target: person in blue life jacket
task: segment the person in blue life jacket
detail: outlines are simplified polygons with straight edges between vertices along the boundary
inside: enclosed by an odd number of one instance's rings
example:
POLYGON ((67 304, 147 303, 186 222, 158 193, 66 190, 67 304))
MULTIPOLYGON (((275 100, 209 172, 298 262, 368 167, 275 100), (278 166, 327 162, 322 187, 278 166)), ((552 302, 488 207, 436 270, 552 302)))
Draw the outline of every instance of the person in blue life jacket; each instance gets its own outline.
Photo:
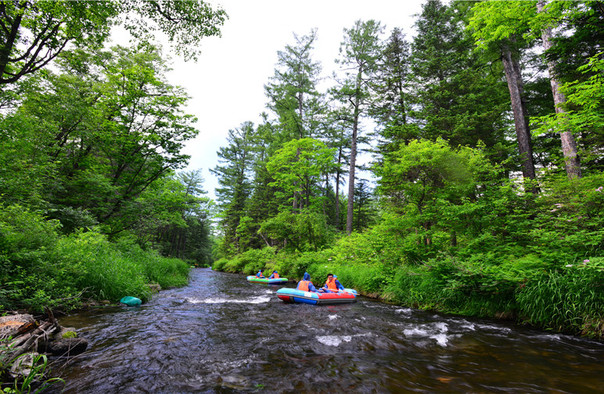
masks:
POLYGON ((257 278, 265 278, 265 277, 260 269, 256 275, 257 278))
POLYGON ((296 288, 297 290, 314 292, 318 292, 318 291, 312 283, 310 279, 310 275, 306 272, 305 271, 303 278, 303 280, 299 281, 297 286, 296 288))
POLYGON ((324 286, 321 290, 325 292, 332 293, 336 293, 344 289, 343 285, 337 280, 337 276, 334 275, 330 273, 327 276, 327 278, 326 282, 324 286))
POLYGON ((269 278, 270 279, 279 279, 279 275, 277 270, 273 271, 269 278))

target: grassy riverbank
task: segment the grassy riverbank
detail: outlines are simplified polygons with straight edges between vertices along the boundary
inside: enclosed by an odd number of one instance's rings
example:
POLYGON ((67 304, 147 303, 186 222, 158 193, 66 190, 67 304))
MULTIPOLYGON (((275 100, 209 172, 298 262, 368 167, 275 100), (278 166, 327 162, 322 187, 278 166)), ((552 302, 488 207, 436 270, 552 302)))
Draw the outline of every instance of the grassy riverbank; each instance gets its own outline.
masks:
POLYGON ((585 263, 548 270, 537 269, 524 271, 523 275, 506 275, 485 266, 451 258, 433 259, 421 265, 405 265, 394 268, 378 263, 353 261, 362 248, 350 249, 349 241, 341 240, 334 248, 326 251, 288 254, 276 252, 271 247, 260 251, 251 251, 230 260, 224 259, 215 262, 213 269, 251 274, 262 268, 266 275, 276 268, 282 276, 299 280, 305 271, 309 272, 315 285, 322 285, 328 272, 336 273, 343 286, 355 288, 362 294, 410 307, 477 317, 510 319, 544 329, 604 339, 604 292, 602 288, 604 281, 604 258, 594 258, 585 263), (347 250, 343 256, 338 253, 347 250))
POLYGON ((40 215, 12 205, 0 211, 0 283, 0 310, 23 309, 41 311, 45 307, 67 311, 78 307, 85 299, 106 300, 114 302, 127 295, 138 297, 145 301, 152 297, 148 284, 155 283, 163 288, 186 285, 188 281, 189 265, 182 260, 162 257, 157 252, 143 249, 130 239, 124 238, 111 243, 104 234, 94 231, 80 232, 66 236, 61 234, 56 221, 48 221, 40 215))
POLYGON ((336 273, 345 287, 353 287, 362 293, 407 306, 472 316, 504 318, 546 329, 600 338, 604 338, 604 258, 602 254, 604 243, 604 177, 598 175, 569 182, 559 180, 538 195, 518 193, 514 188, 503 186, 484 194, 480 200, 466 200, 457 206, 439 205, 447 225, 432 225, 428 229, 420 225, 425 218, 412 211, 402 214, 384 213, 378 224, 364 231, 335 239, 318 251, 301 251, 290 247, 253 250, 214 263, 214 269, 251 274, 262 268, 266 273, 277 268, 282 276, 299 280, 305 271, 310 273, 316 284, 322 284, 328 272, 336 273))

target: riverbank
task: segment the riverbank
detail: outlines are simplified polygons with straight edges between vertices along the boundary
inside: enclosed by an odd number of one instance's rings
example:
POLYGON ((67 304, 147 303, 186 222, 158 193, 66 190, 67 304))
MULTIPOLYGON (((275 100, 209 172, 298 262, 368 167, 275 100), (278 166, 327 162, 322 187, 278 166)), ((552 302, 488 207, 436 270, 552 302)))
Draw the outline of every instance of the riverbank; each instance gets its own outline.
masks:
MULTIPOLYGON (((355 288, 361 294, 402 306, 465 316, 510 320, 518 324, 529 325, 547 331, 565 333, 604 340, 604 258, 595 258, 578 264, 559 268, 527 267, 521 272, 511 272, 503 267, 495 269, 486 265, 473 264, 454 257, 432 259, 423 264, 401 264, 397 266, 380 263, 377 251, 368 252, 365 248, 368 243, 352 243, 345 239, 329 250, 316 252, 296 253, 287 253, 270 248, 249 251, 230 259, 222 259, 215 262, 212 269, 249 275, 263 269, 265 274, 277 269, 280 274, 294 280, 302 277, 304 272, 309 272, 315 284, 322 285, 327 274, 334 273, 345 287, 355 288), (367 254, 373 254, 374 258, 366 258, 367 254)), ((395 252, 382 249, 381 256, 395 252)))

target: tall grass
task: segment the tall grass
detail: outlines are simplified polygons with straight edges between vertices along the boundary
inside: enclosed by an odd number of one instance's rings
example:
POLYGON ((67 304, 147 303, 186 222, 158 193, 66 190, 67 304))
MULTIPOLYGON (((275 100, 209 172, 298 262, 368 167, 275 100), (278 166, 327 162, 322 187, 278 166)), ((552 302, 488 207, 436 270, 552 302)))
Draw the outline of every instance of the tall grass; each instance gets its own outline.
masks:
POLYGON ((59 243, 57 250, 62 259, 70 260, 70 267, 77 267, 77 272, 73 272, 78 288, 86 290, 88 294, 94 298, 98 298, 116 301, 126 295, 138 297, 145 301, 151 297, 151 292, 148 283, 157 283, 163 288, 187 285, 189 268, 183 260, 162 257, 156 251, 144 251, 137 244, 127 241, 118 242, 117 244, 109 242, 105 237, 98 233, 88 232, 64 238, 59 243))
POLYGON ((564 270, 547 272, 531 281, 517 291, 516 297, 522 319, 527 323, 553 330, 577 333, 581 332, 589 333, 593 336, 604 336, 604 332, 593 332, 590 326, 595 322, 601 322, 604 318, 604 271, 597 267, 587 265, 583 267, 572 266, 564 270))

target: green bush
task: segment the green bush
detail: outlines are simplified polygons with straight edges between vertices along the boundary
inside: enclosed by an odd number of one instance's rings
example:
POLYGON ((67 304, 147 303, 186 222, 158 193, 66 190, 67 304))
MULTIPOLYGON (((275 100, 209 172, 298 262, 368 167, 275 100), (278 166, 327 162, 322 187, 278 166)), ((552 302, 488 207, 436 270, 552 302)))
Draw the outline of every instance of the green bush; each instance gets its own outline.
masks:
POLYGON ((251 249, 230 259, 223 258, 214 262, 213 269, 223 271, 236 273, 255 274, 260 270, 264 271, 273 266, 274 266, 275 256, 275 249, 270 247, 266 247, 263 249, 251 249))

